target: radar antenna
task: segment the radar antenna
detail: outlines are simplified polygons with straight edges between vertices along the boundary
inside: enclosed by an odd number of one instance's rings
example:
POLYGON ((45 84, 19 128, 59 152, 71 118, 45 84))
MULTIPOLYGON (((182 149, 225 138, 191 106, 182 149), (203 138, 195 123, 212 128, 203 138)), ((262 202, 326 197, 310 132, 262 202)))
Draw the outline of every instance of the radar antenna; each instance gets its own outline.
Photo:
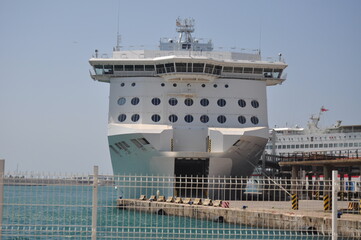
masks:
POLYGON ((121 49, 120 42, 121 44, 121 35, 119 33, 119 24, 120 8, 120 0, 118 3, 118 9, 117 24, 117 43, 116 45, 113 49, 113 51, 120 51, 121 49))
POLYGON ((190 48, 193 41, 193 39, 191 33, 194 32, 194 19, 188 18, 184 19, 178 18, 176 20, 176 31, 180 33, 179 34, 178 43, 184 43, 189 44, 188 48, 190 48))

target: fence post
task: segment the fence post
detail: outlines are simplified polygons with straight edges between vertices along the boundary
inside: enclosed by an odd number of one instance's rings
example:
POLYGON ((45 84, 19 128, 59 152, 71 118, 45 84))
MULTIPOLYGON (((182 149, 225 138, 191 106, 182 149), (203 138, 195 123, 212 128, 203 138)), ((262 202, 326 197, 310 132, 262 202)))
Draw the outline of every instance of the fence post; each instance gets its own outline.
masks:
POLYGON ((337 177, 338 177, 338 171, 334 170, 332 172, 332 240, 337 240, 338 236, 337 229, 337 211, 338 213, 337 204, 337 193, 339 190, 339 185, 337 177))
POLYGON ((0 240, 2 239, 2 227, 3 209, 3 203, 4 181, 4 173, 5 161, 4 159, 0 159, 0 240))
POLYGON ((97 211, 98 193, 98 166, 94 166, 93 171, 93 182, 92 201, 92 229, 91 238, 92 240, 96 240, 97 236, 97 211))

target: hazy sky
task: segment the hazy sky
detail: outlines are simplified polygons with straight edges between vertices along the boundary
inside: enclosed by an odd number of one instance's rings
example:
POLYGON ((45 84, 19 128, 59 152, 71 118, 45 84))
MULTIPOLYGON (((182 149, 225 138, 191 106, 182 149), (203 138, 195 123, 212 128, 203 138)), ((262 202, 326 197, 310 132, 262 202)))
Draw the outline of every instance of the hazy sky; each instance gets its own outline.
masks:
POLYGON ((336 120, 343 120, 344 125, 361 124, 361 0, 289 1, 240 1, 190 0, 177 1, 143 0, 122 1, 66 0, 56 1, 42 0, 0 0, 0 158, 6 159, 6 170, 90 173, 93 165, 98 165, 102 173, 112 173, 107 140, 107 122, 109 85, 93 81, 89 76, 89 60, 95 49, 110 54, 116 40, 118 9, 120 3, 119 28, 122 38, 122 45, 126 47, 143 45, 154 50, 161 37, 175 37, 175 18, 180 17, 193 17, 196 22, 195 37, 212 39, 216 50, 234 47, 252 49, 262 48, 262 58, 275 57, 281 52, 289 65, 287 69, 288 79, 283 84, 268 88, 269 126, 305 126, 311 113, 317 113, 322 105, 331 110, 324 114, 321 125, 326 126, 332 125, 336 120))

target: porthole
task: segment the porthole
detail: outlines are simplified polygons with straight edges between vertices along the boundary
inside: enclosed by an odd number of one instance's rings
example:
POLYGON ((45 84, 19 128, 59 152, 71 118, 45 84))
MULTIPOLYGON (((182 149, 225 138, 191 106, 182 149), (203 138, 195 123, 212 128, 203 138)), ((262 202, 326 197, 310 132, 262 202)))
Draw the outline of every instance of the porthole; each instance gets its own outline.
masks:
POLYGON ((164 87, 165 85, 165 83, 161 83, 161 86, 164 87))
POLYGON ((246 118, 243 116, 239 116, 238 119, 239 123, 244 124, 246 123, 246 118))
POLYGON ((246 107, 246 101, 242 99, 241 99, 239 100, 238 101, 238 105, 243 108, 246 107))
POLYGON ((120 97, 122 98, 119 98, 117 102, 118 102, 119 105, 124 105, 126 103, 126 99, 124 97, 120 97))
POLYGON ((259 123, 259 119, 255 116, 251 117, 251 122, 256 125, 257 124, 259 123))
POLYGON ((177 105, 178 101, 176 98, 171 98, 169 99, 169 103, 172 107, 173 106, 177 105))
POLYGON ((133 87, 137 84, 133 82, 131 85, 133 87))
POLYGON ((204 89, 206 85, 204 84, 201 85, 204 89))
POLYGON ((227 84, 226 83, 225 88, 228 88, 230 86, 227 84))
POLYGON ((153 114, 151 118, 153 122, 159 122, 161 118, 160 117, 158 114, 154 114, 154 116, 153 114))
POLYGON ((210 118, 206 115, 202 115, 200 118, 200 121, 203 123, 208 123, 209 119, 210 118))
POLYGON ((177 87, 177 84, 175 83, 174 82, 173 87, 177 87))
POLYGON ((200 104, 205 107, 206 106, 210 105, 209 104, 209 100, 205 98, 204 98, 200 100, 200 104))
POLYGON ((257 108, 259 107, 259 102, 256 100, 252 100, 251 103, 252 107, 257 108))
POLYGON ((226 117, 223 115, 221 115, 217 117, 217 121, 222 124, 226 122, 226 117))
POLYGON ((125 86, 125 83, 121 83, 120 86, 123 87, 125 86))
POLYGON ((139 114, 134 114, 131 116, 131 120, 134 122, 137 122, 138 121, 140 117, 139 114))
POLYGON ((124 114, 120 114, 118 117, 119 122, 124 122, 126 119, 126 115, 124 114))
POLYGON ((226 105, 226 100, 222 99, 219 99, 217 102, 218 106, 223 107, 226 105))
POLYGON ((155 97, 156 98, 153 98, 151 102, 152 102, 153 105, 158 105, 162 102, 161 101, 159 98, 155 97))
POLYGON ((169 116, 169 121, 175 123, 173 122, 177 122, 178 118, 177 115, 173 114, 169 116))
POLYGON ((184 105, 191 106, 193 105, 193 100, 191 98, 186 98, 188 99, 185 99, 184 103, 186 104, 184 105))
POLYGON ((193 116, 191 115, 186 115, 184 118, 184 120, 188 123, 194 122, 193 121, 193 116))
POLYGON ((213 87, 216 88, 219 86, 216 84, 214 84, 213 87))
POLYGON ((139 102, 140 101, 138 97, 134 97, 133 99, 132 97, 131 104, 133 105, 137 105, 139 102))

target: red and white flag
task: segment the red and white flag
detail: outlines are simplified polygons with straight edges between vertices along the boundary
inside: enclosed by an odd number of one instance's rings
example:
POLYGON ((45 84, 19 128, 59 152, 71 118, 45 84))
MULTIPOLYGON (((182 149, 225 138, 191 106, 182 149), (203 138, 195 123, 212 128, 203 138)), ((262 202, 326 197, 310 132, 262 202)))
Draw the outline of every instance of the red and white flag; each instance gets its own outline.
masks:
POLYGON ((329 111, 330 110, 323 107, 321 107, 321 112, 329 111))

